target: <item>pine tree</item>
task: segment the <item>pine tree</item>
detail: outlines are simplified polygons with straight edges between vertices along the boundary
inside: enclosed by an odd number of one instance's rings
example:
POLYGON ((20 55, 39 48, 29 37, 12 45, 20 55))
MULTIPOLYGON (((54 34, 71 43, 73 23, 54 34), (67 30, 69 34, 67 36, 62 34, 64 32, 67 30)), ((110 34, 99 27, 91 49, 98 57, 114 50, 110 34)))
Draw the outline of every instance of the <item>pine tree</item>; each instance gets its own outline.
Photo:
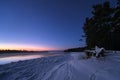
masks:
POLYGON ((90 18, 86 18, 86 20, 83 28, 86 36, 86 42, 89 48, 90 47, 94 47, 96 45, 100 47, 110 48, 111 44, 110 46, 110 33, 109 35, 111 28, 111 15, 113 14, 113 10, 110 6, 109 2, 105 2, 104 4, 100 4, 96 5, 93 6, 93 10, 92 12, 93 16, 90 18))
POLYGON ((120 46, 119 48, 120 44, 120 0, 118 0, 117 5, 114 11, 114 15, 112 19, 112 27, 111 31, 112 39, 112 43, 110 44, 113 44, 113 48, 119 50, 120 50, 120 46))

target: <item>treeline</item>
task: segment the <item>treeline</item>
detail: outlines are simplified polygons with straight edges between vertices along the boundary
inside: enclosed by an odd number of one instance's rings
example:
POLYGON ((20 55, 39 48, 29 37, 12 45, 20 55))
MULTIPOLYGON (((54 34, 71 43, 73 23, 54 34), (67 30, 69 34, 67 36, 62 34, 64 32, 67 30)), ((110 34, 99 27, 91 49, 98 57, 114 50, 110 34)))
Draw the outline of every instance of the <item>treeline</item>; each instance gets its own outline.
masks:
POLYGON ((87 48, 85 47, 81 47, 77 48, 73 48, 65 50, 63 51, 66 52, 82 52, 87 48))
POLYGON ((92 17, 87 17, 84 24, 83 29, 85 34, 87 47, 90 48, 92 48, 96 46, 97 45, 99 47, 104 47, 106 49, 116 50, 120 50, 120 0, 117 0, 116 5, 115 7, 111 7, 110 5, 110 1, 109 3, 108 1, 102 4, 98 4, 93 6, 92 15, 93 13, 92 17))
POLYGON ((0 50, 0 53, 27 53, 40 52, 49 52, 47 51, 33 51, 21 50, 0 50))

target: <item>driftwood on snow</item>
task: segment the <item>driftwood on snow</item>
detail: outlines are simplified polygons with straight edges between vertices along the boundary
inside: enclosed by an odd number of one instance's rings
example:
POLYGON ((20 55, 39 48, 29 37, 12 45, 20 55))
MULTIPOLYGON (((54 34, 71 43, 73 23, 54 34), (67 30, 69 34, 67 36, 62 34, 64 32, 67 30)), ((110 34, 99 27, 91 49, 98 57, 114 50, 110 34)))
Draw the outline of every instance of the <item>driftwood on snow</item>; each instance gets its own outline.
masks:
POLYGON ((100 57, 104 57, 105 55, 104 56, 105 50, 104 48, 100 48, 96 46, 95 49, 96 50, 85 50, 85 51, 87 58, 91 58, 89 57, 94 56, 98 58, 100 57))

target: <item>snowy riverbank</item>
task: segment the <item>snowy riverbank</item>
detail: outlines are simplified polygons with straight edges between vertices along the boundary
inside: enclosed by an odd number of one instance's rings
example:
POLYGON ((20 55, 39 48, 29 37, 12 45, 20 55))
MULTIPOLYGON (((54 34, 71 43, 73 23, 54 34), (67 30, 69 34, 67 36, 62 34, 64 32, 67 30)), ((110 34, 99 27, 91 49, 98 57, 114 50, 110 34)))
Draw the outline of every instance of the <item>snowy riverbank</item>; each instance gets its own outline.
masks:
POLYGON ((12 63, 4 65, 0 65, 0 80, 120 80, 120 75, 119 77, 120 71, 120 52, 116 52, 118 53, 108 53, 106 57, 104 58, 95 59, 97 58, 84 59, 81 57, 83 57, 82 53, 74 53, 57 56, 50 57, 38 59, 23 61, 18 62, 14 63, 12 63))

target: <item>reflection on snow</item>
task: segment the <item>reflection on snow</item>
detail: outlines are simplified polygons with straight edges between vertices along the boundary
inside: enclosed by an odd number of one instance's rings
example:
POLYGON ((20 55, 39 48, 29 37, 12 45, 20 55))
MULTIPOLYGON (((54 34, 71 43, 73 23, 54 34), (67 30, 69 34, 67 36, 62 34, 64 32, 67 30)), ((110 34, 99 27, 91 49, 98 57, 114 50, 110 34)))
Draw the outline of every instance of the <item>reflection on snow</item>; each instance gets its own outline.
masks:
POLYGON ((46 57, 43 55, 26 55, 22 56, 16 56, 8 57, 0 58, 0 66, 2 64, 6 64, 11 62, 15 62, 25 60, 33 59, 37 58, 46 57))

